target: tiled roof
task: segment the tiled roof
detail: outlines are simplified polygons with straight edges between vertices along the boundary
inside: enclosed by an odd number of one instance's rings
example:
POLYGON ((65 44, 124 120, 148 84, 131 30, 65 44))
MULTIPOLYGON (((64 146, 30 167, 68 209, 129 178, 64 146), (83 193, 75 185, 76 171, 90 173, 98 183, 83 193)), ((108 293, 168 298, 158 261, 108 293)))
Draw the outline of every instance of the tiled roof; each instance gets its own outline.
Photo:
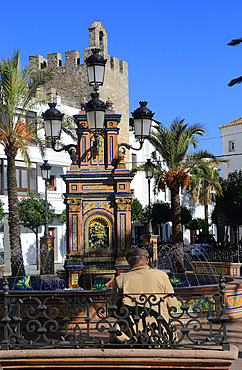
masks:
POLYGON ((219 126, 219 129, 226 127, 233 126, 237 125, 242 124, 242 117, 239 118, 231 122, 221 126, 219 126))

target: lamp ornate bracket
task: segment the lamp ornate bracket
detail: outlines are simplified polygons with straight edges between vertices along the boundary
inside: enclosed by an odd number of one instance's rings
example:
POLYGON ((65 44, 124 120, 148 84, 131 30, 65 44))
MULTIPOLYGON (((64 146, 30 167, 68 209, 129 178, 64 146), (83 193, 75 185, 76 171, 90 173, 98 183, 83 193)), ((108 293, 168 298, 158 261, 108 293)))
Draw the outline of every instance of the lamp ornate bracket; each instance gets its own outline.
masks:
POLYGON ((55 148, 56 140, 51 140, 51 144, 52 148, 55 152, 60 152, 64 150, 69 153, 70 157, 72 161, 72 164, 76 164, 78 160, 77 152, 78 148, 78 145, 76 144, 72 144, 66 145, 60 148, 55 148))
MULTIPOLYGON (((138 150, 142 149, 144 141, 145 140, 140 140, 139 142, 140 146, 137 148, 136 148, 131 145, 127 143, 119 143, 118 146, 118 153, 120 150, 120 148, 125 148, 129 150, 131 149, 133 150, 140 151, 138 150)), ((125 154, 126 150, 124 149, 122 150, 123 154, 125 154)))

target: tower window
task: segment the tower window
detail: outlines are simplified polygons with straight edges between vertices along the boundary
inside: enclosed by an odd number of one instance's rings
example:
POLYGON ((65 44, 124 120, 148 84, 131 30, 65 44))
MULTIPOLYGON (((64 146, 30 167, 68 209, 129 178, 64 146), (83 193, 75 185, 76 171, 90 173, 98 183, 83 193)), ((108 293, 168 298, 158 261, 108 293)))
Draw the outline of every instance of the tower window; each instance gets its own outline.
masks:
POLYGON ((119 66, 120 73, 123 73, 123 63, 121 62, 120 61, 119 66))
POLYGON ((45 69, 47 66, 46 62, 44 61, 45 62, 41 63, 41 69, 45 69))
POLYGON ((101 30, 99 33, 99 46, 102 51, 104 49, 103 38, 103 33, 101 30))
POLYGON ((234 141, 229 141, 229 151, 234 151, 235 149, 235 141, 233 140, 234 141))
POLYGON ((62 66, 62 60, 59 60, 59 66, 62 66))
POLYGON ((110 65, 111 69, 114 69, 114 63, 113 58, 110 58, 110 65))

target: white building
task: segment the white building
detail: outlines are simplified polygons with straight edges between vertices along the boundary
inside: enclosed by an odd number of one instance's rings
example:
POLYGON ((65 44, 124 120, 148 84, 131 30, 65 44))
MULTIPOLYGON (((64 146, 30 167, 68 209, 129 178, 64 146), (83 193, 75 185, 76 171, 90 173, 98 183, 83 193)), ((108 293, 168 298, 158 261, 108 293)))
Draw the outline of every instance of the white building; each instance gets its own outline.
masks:
MULTIPOLYGON (((242 117, 241 117, 229 123, 219 127, 222 134, 223 154, 224 159, 228 160, 229 162, 223 164, 223 176, 226 180, 229 173, 236 171, 242 170, 242 117)), ((239 241, 242 237, 242 227, 240 227, 238 236, 237 237, 239 241)), ((230 236, 229 240, 233 241, 233 233, 229 232, 230 236)))
POLYGON ((224 158, 230 161, 223 164, 223 176, 225 179, 228 177, 228 173, 233 172, 236 170, 242 170, 242 162, 241 158, 242 150, 242 117, 241 117, 225 125, 219 127, 222 134, 223 154, 224 158))

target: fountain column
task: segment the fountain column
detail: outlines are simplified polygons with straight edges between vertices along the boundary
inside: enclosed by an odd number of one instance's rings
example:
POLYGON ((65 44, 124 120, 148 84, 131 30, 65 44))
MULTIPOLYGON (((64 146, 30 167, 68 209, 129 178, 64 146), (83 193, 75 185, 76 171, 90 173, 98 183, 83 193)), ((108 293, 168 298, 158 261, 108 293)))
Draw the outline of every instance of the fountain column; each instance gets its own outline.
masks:
POLYGON ((81 114, 74 116, 77 127, 78 141, 78 155, 72 156, 73 161, 68 172, 62 176, 66 184, 65 202, 67 207, 67 223, 68 243, 67 247, 68 253, 65 263, 68 279, 68 288, 75 288, 79 284, 83 288, 81 280, 85 280, 86 288, 91 289, 95 283, 97 277, 101 277, 106 288, 111 288, 114 277, 123 270, 124 265, 128 268, 127 261, 120 261, 120 255, 125 256, 126 251, 131 245, 131 210, 132 196, 130 188, 130 184, 134 176, 127 168, 118 151, 118 136, 119 130, 118 125, 121 119, 121 115, 115 113, 109 101, 105 114, 104 130, 99 134, 98 141, 93 132, 87 130, 87 118, 84 104, 81 114), (116 263, 118 258, 120 263, 116 263))
POLYGON ((146 247, 147 249, 152 251, 152 258, 150 258, 152 261, 152 267, 156 269, 158 269, 157 251, 157 243, 158 235, 154 235, 146 234, 147 235, 142 235, 143 241, 143 247, 146 247))

